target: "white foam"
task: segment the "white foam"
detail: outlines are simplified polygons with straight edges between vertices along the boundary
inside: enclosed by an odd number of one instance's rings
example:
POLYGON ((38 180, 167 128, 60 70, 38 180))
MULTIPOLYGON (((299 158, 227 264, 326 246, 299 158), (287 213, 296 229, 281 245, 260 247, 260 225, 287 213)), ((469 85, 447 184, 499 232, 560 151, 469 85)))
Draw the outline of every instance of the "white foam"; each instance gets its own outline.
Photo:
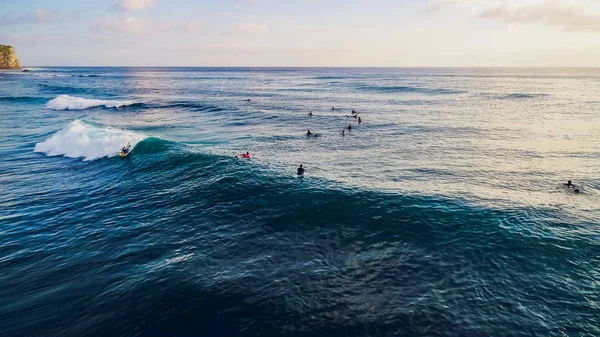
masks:
POLYGON ((74 120, 66 127, 58 131, 45 141, 36 144, 34 151, 44 153, 50 156, 63 156, 73 158, 82 158, 85 160, 91 160, 118 155, 122 147, 131 144, 133 148, 139 142, 147 138, 147 136, 128 131, 118 129, 97 127, 78 120, 74 120))
POLYGON ((60 95, 46 103, 45 107, 50 109, 57 110, 78 110, 90 108, 103 106, 109 108, 117 108, 125 106, 137 103, 134 101, 113 101, 105 100, 89 99, 77 97, 66 95, 60 95))
POLYGON ((63 74, 55 74, 45 73, 42 73, 38 74, 34 74, 34 76, 46 78, 64 77, 71 77, 71 75, 63 74))

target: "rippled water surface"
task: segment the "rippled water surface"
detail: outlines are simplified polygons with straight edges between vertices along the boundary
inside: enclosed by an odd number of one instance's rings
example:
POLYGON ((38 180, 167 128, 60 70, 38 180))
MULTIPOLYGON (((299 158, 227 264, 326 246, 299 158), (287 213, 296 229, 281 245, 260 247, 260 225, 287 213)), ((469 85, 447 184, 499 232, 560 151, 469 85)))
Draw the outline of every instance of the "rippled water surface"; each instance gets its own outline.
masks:
POLYGON ((600 69, 340 69, 114 68, 39 68, 26 72, 0 72, 0 336, 566 336, 600 336, 600 69), (129 142, 134 146, 130 155, 122 159, 117 152, 129 142), (253 154, 250 160, 232 159, 246 150, 253 154), (306 167, 306 177, 295 177, 298 164, 306 167), (581 193, 561 185, 571 179, 581 193), (362 124, 350 115, 356 109, 362 124), (308 129, 319 137, 306 137, 308 129))

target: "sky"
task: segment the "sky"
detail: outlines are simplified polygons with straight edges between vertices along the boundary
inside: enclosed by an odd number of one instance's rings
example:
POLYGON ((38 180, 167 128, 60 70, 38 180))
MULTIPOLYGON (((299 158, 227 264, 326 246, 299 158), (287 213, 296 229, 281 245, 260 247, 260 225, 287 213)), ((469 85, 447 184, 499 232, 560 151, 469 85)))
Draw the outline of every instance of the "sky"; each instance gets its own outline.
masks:
POLYGON ((316 66, 435 67, 600 67, 600 0, 233 0, 0 0, 0 43, 14 46, 21 63, 26 66, 316 66))

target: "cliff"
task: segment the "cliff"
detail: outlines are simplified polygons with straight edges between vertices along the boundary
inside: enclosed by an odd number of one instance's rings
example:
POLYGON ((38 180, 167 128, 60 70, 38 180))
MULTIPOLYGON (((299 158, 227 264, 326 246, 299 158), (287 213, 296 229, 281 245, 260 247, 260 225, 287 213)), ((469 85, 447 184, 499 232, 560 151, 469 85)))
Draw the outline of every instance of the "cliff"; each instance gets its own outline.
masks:
POLYGON ((12 46, 0 45, 0 69, 20 69, 21 67, 20 63, 12 46))

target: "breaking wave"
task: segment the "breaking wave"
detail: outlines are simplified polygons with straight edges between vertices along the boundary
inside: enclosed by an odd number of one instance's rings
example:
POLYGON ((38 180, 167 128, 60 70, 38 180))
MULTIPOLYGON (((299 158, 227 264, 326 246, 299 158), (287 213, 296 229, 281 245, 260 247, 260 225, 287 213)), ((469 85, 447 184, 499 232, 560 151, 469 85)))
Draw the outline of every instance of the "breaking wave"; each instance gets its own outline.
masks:
POLYGON ((66 95, 60 95, 46 103, 45 107, 50 109, 57 110, 79 110, 91 108, 96 107, 117 108, 130 105, 137 104, 137 102, 133 101, 114 101, 106 100, 90 99, 77 97, 66 95))
POLYGON ((48 70, 46 68, 34 67, 24 67, 23 66, 22 71, 44 71, 48 70))
POLYGON ((106 128, 93 125, 80 120, 74 120, 64 128, 58 131, 49 138, 42 142, 36 144, 34 151, 44 153, 49 156, 61 156, 72 158, 82 158, 85 160, 91 160, 118 155, 122 147, 129 143, 134 149, 136 144, 149 137, 134 132, 106 127, 106 128))

